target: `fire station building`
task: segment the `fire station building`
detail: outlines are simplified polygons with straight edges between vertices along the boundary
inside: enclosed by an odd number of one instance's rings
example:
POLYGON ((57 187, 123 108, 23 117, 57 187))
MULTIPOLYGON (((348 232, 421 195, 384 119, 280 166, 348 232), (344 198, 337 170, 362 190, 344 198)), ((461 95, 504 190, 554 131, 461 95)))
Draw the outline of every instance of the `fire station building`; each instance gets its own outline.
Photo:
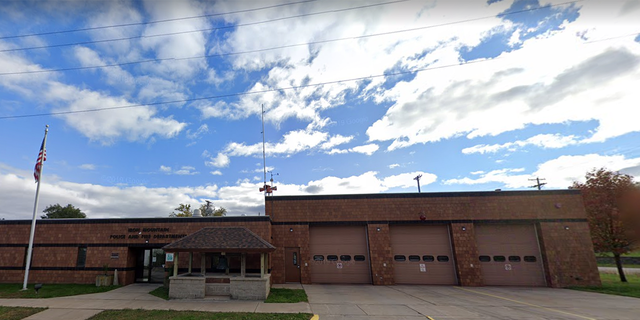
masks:
MULTIPOLYGON (((473 286, 538 286, 561 287, 577 285, 599 285, 600 281, 581 194, 576 190, 552 190, 548 191, 510 191, 297 196, 271 196, 265 198, 265 216, 170 218, 76 219, 37 220, 29 283, 93 283, 105 268, 112 274, 117 268, 120 285, 138 282, 162 282, 173 274, 201 274, 209 285, 254 277, 267 280, 267 284, 293 282, 308 284, 365 284, 378 285, 411 284, 473 286)), ((31 220, 6 220, 0 222, 0 283, 19 283, 23 280, 31 220)))

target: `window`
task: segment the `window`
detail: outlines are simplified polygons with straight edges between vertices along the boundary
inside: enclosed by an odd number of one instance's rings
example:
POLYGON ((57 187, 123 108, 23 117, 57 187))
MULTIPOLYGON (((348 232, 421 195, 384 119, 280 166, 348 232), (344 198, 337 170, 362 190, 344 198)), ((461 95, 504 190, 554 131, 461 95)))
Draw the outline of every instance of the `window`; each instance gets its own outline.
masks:
POLYGON ((297 261, 297 252, 293 252, 293 265, 297 265, 298 264, 297 261))
POLYGON ((447 256, 441 255, 443 256, 437 256, 437 261, 442 262, 447 262, 449 261, 449 257, 447 256))
POLYGON ((341 255, 340 258, 341 261, 351 261, 351 256, 349 255, 341 255))
POLYGON ((354 258, 355 261, 365 261, 365 256, 363 255, 355 255, 354 258))
POLYGON ((327 260, 330 261, 336 261, 338 260, 338 256, 336 255, 327 255, 327 260))
POLYGON ((435 260, 434 256, 430 255, 424 255, 423 257, 423 261, 427 262, 431 262, 435 261, 435 260))
POLYGON ((410 255, 409 257, 409 261, 414 262, 419 262, 420 260, 420 256, 416 255, 410 255))
POLYGON ((322 255, 314 255, 314 258, 313 256, 314 261, 324 261, 324 256, 322 255))
POLYGON ((78 249, 77 262, 76 267, 80 268, 84 268, 85 266, 86 261, 87 247, 79 247, 78 249))
POLYGON ((482 255, 484 256, 479 256, 479 261, 482 262, 490 262, 491 260, 490 256, 482 255))
POLYGON ((524 256, 524 261, 527 262, 536 262, 537 260, 538 259, 534 256, 524 256))
POLYGON ((511 262, 520 262, 521 260, 520 256, 509 256, 508 260, 511 262))
POLYGON ((505 262, 506 260, 505 256, 494 256, 493 258, 494 262, 505 262))
POLYGON ((406 257, 403 255, 395 255, 394 258, 395 261, 400 261, 398 262, 406 261, 406 257))

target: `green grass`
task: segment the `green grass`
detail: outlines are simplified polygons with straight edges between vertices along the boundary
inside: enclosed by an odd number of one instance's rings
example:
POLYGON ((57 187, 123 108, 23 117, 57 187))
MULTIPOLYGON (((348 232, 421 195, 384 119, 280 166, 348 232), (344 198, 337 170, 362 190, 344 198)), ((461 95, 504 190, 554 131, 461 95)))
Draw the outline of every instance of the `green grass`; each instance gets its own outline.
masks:
POLYGON ((23 319, 46 309, 47 308, 38 308, 16 307, 6 307, 0 306, 0 320, 16 320, 23 319))
POLYGON ((258 313, 221 313, 194 311, 157 310, 136 310, 126 309, 124 310, 114 310, 104 311, 88 319, 91 320, 154 320, 158 319, 167 320, 197 320, 201 319, 214 320, 304 320, 309 320, 313 314, 280 314, 258 313))
MULTIPOLYGON (((599 263, 598 266, 599 267, 611 267, 616 268, 618 267, 614 264, 599 263)), ((623 268, 640 268, 640 265, 630 264, 625 264, 627 265, 623 265, 623 268)))
POLYGON ((148 293, 150 294, 163 299, 168 300, 169 300, 169 288, 167 288, 163 286, 162 286, 158 288, 157 288, 150 292, 148 293))
POLYGON ((616 295, 626 296, 640 298, 640 275, 626 275, 628 282, 624 283, 621 282, 617 274, 607 274, 601 273, 600 275, 602 283, 602 287, 572 287, 569 289, 602 293, 616 295))
POLYGON ((265 301, 265 303, 287 303, 308 302, 308 297, 303 289, 292 289, 276 288, 272 288, 268 297, 265 301))
MULTIPOLYGON (((633 251, 629 253, 621 255, 623 257, 640 257, 640 250, 636 250, 638 251, 633 251)), ((610 252, 605 252, 603 253, 596 253, 596 256, 601 257, 613 257, 613 254, 610 252)))
POLYGON ((22 284, 0 284, 0 298, 47 298, 69 296, 85 294, 105 292, 118 288, 119 286, 106 286, 97 287, 93 284, 46 284, 46 282, 40 290, 38 294, 35 293, 34 284, 28 285, 28 290, 21 292, 22 284))

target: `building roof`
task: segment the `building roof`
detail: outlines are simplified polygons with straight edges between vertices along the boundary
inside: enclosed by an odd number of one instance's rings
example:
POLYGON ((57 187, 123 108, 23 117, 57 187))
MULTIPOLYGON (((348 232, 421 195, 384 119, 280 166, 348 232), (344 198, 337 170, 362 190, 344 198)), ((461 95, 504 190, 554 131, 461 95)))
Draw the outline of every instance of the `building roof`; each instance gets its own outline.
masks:
POLYGON ((275 251, 275 247, 245 227, 207 227, 163 247, 163 250, 170 252, 192 252, 196 251, 201 252, 237 252, 262 253, 275 251))

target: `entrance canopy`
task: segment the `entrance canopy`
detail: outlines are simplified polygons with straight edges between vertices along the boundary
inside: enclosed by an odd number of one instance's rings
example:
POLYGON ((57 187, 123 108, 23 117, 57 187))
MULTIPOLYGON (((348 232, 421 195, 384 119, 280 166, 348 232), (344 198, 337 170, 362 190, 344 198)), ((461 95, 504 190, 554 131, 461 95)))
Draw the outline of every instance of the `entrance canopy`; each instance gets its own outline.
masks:
POLYGON ((275 247, 245 227, 208 227, 200 230, 183 238, 163 247, 164 252, 226 252, 249 253, 267 253, 275 251, 275 247))

